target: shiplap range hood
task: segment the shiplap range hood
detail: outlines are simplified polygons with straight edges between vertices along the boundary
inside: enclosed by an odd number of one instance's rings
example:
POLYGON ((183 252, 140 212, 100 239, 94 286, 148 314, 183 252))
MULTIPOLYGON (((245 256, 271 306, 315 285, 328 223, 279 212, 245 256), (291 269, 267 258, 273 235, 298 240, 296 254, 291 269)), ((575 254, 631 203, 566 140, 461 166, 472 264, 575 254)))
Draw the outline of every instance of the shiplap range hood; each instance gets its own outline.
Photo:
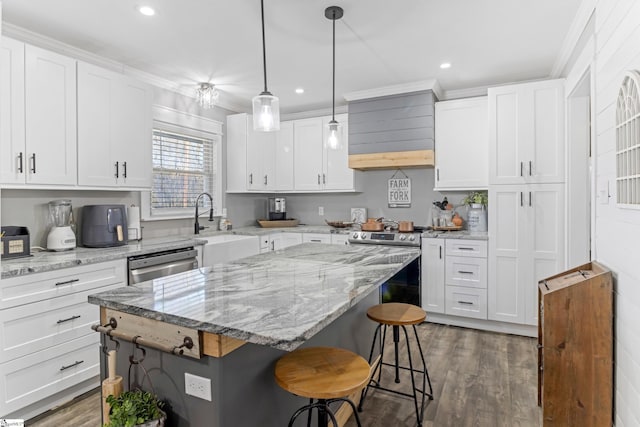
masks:
POLYGON ((434 165, 434 105, 438 98, 439 86, 435 80, 415 84, 389 87, 373 90, 356 92, 344 95, 348 102, 349 134, 349 167, 358 170, 393 169, 401 168, 428 167, 434 165))

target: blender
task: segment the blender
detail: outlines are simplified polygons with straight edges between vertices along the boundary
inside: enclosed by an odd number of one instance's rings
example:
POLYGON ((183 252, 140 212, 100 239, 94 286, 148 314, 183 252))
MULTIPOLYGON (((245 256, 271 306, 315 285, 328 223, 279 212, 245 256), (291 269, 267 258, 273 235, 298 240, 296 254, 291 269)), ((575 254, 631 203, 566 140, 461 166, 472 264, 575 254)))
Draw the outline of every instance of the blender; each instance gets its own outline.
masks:
POLYGON ((71 225, 73 216, 71 202, 70 200, 55 200, 48 203, 50 218, 52 222, 52 227, 47 238, 47 249, 51 251, 61 251, 74 249, 76 245, 76 237, 71 225))

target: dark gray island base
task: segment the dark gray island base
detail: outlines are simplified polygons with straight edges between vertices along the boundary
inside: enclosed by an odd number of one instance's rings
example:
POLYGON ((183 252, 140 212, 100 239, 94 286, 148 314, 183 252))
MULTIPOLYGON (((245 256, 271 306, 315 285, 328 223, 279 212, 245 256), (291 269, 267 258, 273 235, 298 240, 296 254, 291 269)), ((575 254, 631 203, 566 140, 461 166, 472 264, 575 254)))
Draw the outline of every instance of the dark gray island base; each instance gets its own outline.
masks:
MULTIPOLYGON (((298 347, 329 346, 349 349, 367 358, 375 324, 366 317, 366 310, 379 302, 378 287, 420 254, 419 249, 370 246, 343 246, 304 244, 273 253, 259 255, 228 264, 177 275, 90 296, 89 301, 100 306, 104 325, 115 312, 161 325, 166 324, 184 335, 198 333, 200 359, 175 355, 143 346, 147 353, 142 363, 158 396, 166 402, 169 426, 220 427, 286 426, 291 415, 308 401, 290 394, 279 388, 273 377, 275 362, 287 352, 298 347), (211 402, 185 394, 185 372, 211 380, 211 402), (230 341, 230 346, 217 357, 207 356, 213 352, 208 344, 214 336, 230 341)), ((123 376, 127 389, 130 354, 138 359, 143 353, 132 344, 121 340, 118 356, 118 374, 123 376)), ((149 390, 150 384, 141 368, 133 366, 131 382, 149 390)), ((102 343, 110 350, 116 346, 103 334, 102 343)), ((139 335, 152 339, 142 326, 139 335)), ((101 363, 104 378, 106 362, 101 363)))

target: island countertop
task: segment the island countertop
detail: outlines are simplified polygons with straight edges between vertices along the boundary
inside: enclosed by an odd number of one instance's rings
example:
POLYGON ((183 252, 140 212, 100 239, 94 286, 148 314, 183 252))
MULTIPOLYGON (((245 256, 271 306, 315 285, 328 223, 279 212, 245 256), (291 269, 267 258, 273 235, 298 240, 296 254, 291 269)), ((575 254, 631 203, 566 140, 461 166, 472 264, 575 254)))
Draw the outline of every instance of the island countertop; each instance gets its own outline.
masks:
POLYGON ((90 303, 143 317, 289 351, 295 349, 369 294, 420 255, 418 248, 369 245, 325 245, 306 243, 279 251, 257 255, 229 263, 178 274, 88 296, 90 303))

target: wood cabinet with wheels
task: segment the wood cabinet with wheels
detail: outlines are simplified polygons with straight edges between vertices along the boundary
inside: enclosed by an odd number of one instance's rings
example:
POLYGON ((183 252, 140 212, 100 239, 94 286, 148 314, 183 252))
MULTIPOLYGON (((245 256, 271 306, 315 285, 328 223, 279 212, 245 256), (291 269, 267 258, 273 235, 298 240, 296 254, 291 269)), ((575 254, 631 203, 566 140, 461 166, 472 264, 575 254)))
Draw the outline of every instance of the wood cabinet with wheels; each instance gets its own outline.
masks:
POLYGON ((435 184, 436 190, 450 190, 483 189, 488 187, 488 166, 489 158, 487 153, 489 144, 488 133, 488 110, 487 97, 480 97, 438 102, 435 105, 435 184))
POLYGON ((489 210, 488 214, 490 235, 489 246, 489 264, 488 319, 530 325, 537 324, 537 281, 561 271, 564 265, 564 184, 537 184, 535 185, 507 185, 491 186, 489 193, 489 210))
POLYGON ((151 162, 152 140, 152 92, 148 86, 120 74, 88 64, 79 62, 78 67, 78 173, 78 184, 88 186, 121 187, 147 189, 151 188, 152 167, 151 162))
POLYGON ((557 183, 565 181, 564 104, 564 80, 559 79, 489 88, 488 92, 489 118, 489 184, 557 183))
POLYGON ((2 280, 0 286, 0 380, 5 386, 0 389, 0 417, 19 414, 21 418, 27 418, 51 408, 52 402, 69 401, 74 395, 64 394, 71 390, 79 391, 74 387, 82 387, 84 392, 99 385, 99 335, 92 331, 90 326, 99 321, 99 309, 87 302, 87 295, 126 286, 126 259, 106 262, 26 275, 2 280))
POLYGON ((75 60, 65 56, 3 37, 2 42, 2 53, 0 57, 0 83, 3 95, 0 104, 0 149, 2 170, 0 174, 0 181, 5 184, 66 185, 73 185, 77 184, 76 121, 76 79, 75 60))

